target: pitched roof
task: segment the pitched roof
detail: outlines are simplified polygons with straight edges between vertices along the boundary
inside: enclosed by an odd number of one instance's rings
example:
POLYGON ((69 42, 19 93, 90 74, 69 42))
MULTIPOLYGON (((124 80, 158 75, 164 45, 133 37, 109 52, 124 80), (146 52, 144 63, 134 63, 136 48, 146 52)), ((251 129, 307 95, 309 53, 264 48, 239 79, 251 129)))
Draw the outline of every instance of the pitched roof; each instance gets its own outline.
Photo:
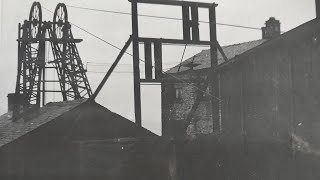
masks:
POLYGON ((20 119, 14 122, 11 120, 12 114, 13 113, 7 113, 1 116, 0 117, 0 147, 5 145, 32 131, 47 123, 54 119, 71 110, 80 105, 86 101, 85 99, 81 100, 70 101, 54 103, 49 103, 45 106, 39 109, 39 113, 35 117, 25 123, 23 119, 20 119))
POLYGON ((90 103, 75 109, 70 118, 68 117, 65 118, 70 120, 70 124, 72 124, 67 131, 69 138, 73 140, 102 140, 119 138, 138 137, 152 137, 157 135, 148 130, 144 128, 139 126, 135 123, 113 112, 99 104, 95 103, 90 103), (76 114, 76 117, 73 115, 76 114))
POLYGON ((39 109, 39 111, 30 115, 32 117, 27 121, 20 119, 14 122, 11 119, 13 113, 7 113, 0 116, 0 147, 10 143, 27 134, 39 128, 56 119, 61 119, 59 126, 59 130, 56 129, 50 132, 53 137, 58 130, 57 134, 66 134, 72 139, 85 139, 89 138, 98 139, 114 138, 133 137, 156 136, 154 133, 142 127, 137 127, 135 123, 130 121, 123 117, 94 102, 92 103, 85 103, 87 99, 70 101, 50 103, 39 109))
MULTIPOLYGON (((258 40, 231 45, 222 47, 222 48, 228 59, 231 59, 238 55, 239 55, 253 48, 258 46, 267 41, 268 40, 260 39, 262 40, 258 40)), ((203 50, 203 51, 188 59, 183 62, 180 68, 179 72, 181 72, 189 70, 191 68, 183 66, 192 63, 196 64, 200 64, 192 69, 196 70, 203 69, 211 67, 210 54, 210 50, 203 50)), ((167 73, 177 73, 179 68, 179 65, 176 66, 167 71, 167 73)), ((220 64, 224 62, 224 60, 220 52, 218 50, 218 64, 220 64)))
POLYGON ((266 50, 266 48, 273 47, 281 43, 284 43, 286 47, 290 47, 291 46, 295 43, 299 43, 300 45, 301 41, 303 41, 308 38, 312 38, 316 36, 317 40, 319 40, 320 34, 320 19, 316 18, 301 25, 293 29, 282 34, 276 38, 269 40, 262 44, 243 53, 242 54, 239 58, 234 58, 227 62, 223 62, 218 69, 230 64, 241 59, 243 59, 244 56, 249 54, 258 52, 258 50, 266 50))

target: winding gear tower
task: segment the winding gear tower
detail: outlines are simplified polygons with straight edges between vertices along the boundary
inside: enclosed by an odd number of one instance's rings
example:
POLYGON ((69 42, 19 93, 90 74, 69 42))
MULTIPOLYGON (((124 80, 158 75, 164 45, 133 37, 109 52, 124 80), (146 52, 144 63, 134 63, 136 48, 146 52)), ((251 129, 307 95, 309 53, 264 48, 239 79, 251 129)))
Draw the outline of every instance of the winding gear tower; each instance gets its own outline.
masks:
POLYGON ((80 43, 83 39, 75 39, 72 34, 70 21, 69 23, 68 18, 67 7, 63 3, 59 3, 56 8, 54 13, 53 22, 42 21, 42 10, 40 2, 34 2, 30 10, 29 20, 25 20, 21 26, 19 23, 18 44, 18 68, 15 94, 12 101, 14 105, 13 112, 13 119, 17 119, 21 113, 26 112, 32 109, 38 108, 45 103, 45 93, 48 92, 61 93, 64 101, 88 98, 92 95, 92 93, 86 74, 84 67, 77 48, 76 43, 80 43), (53 81, 46 81, 45 73, 46 67, 46 44, 50 44, 54 59, 48 63, 53 65, 57 72, 60 86, 60 90, 56 91, 46 90, 45 84, 53 81))

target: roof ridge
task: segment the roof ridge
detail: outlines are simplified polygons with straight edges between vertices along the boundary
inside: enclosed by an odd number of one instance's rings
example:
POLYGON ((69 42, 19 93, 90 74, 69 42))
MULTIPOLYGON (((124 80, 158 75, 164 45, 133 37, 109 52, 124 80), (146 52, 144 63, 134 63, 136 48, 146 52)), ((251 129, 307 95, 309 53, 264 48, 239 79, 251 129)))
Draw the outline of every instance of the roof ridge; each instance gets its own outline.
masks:
MULTIPOLYGON (((242 55, 246 55, 246 54, 254 52, 256 49, 261 48, 267 47, 273 44, 274 43, 278 42, 284 39, 284 38, 288 38, 292 35, 291 34, 301 31, 302 28, 308 25, 312 25, 318 22, 320 22, 319 19, 315 18, 315 19, 310 20, 299 25, 291 29, 290 30, 283 33, 279 36, 275 38, 268 40, 265 42, 241 54, 242 55)), ((223 67, 230 63, 235 62, 233 61, 229 61, 231 62, 226 62, 219 65, 219 69, 221 67, 223 67)))
MULTIPOLYGON (((260 45, 268 41, 269 40, 263 39, 259 39, 257 40, 253 40, 235 44, 224 46, 222 48, 228 58, 234 58, 235 55, 239 55, 245 52, 250 49, 260 45)), ((210 49, 205 49, 181 62, 181 65, 184 65, 192 61, 192 58, 195 57, 195 62, 203 60, 208 59, 208 57, 210 49)), ((180 63, 171 68, 166 72, 170 73, 176 73, 178 72, 174 72, 180 65, 180 63)), ((220 51, 218 53, 218 63, 221 64, 221 59, 223 59, 223 58, 220 51)), ((205 62, 199 63, 203 64, 198 67, 198 68, 202 69, 205 68, 206 64, 205 62)))
MULTIPOLYGON (((226 46, 220 46, 223 48, 233 47, 234 46, 241 45, 254 42, 263 41, 269 41, 266 39, 258 39, 256 40, 247 41, 243 42, 234 44, 224 45, 226 46)), ((203 50, 199 53, 197 54, 199 54, 205 51, 209 51, 211 49, 207 49, 203 50)), ((218 53, 220 53, 219 51, 218 53)), ((191 57, 193 57, 192 55, 191 57)))
POLYGON ((244 44, 249 43, 260 41, 264 41, 262 40, 267 41, 269 40, 265 39, 256 39, 258 40, 253 40, 240 43, 233 44, 224 46, 222 46, 222 48, 227 47, 235 46, 244 44))

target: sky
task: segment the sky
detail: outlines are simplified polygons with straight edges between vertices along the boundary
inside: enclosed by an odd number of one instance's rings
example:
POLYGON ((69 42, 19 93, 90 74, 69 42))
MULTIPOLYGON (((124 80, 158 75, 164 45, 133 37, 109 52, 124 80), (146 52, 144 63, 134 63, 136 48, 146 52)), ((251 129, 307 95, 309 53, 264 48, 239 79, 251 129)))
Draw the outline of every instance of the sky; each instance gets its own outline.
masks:
MULTIPOLYGON (((269 17, 274 17, 281 21, 281 31, 287 31, 315 18, 315 0, 244 0, 240 1, 232 0, 202 0, 200 2, 217 3, 217 23, 223 23, 261 28, 269 17)), ((61 2, 67 5, 70 22, 121 48, 125 44, 131 33, 131 17, 127 15, 114 14, 80 9, 69 7, 76 6, 97 9, 126 12, 130 12, 130 3, 126 0, 40 0, 43 10, 43 20, 52 21, 53 17, 52 13, 43 8, 54 11, 56 5, 61 2)), ((13 93, 16 81, 17 57, 17 31, 18 23, 23 21, 29 17, 29 13, 33 0, 0 0, 0 98, 0 114, 7 112, 7 93, 13 93)), ((100 104, 134 122, 133 89, 132 57, 125 55, 102 90, 97 99, 100 104)), ((105 73, 118 55, 119 51, 85 32, 73 26, 72 30, 75 37, 85 40, 78 45, 79 53, 88 72, 89 81, 93 90, 98 86, 105 73)), ((142 125, 159 135, 161 131, 161 123, 160 90, 159 86, 142 85, 142 125)), ((139 23, 140 27, 139 31, 140 36, 163 38, 182 38, 182 23, 178 21, 139 17, 139 23)), ((227 45, 260 39, 262 35, 261 30, 256 30, 239 28, 217 25, 218 40, 221 45, 227 45)), ((147 5, 139 5, 139 13, 151 15, 181 18, 181 10, 175 7, 147 5)), ((172 67, 180 62, 183 52, 184 46, 165 46, 163 51, 164 55, 163 65, 165 69, 172 67)), ((191 47, 187 46, 184 60, 199 52, 208 47, 191 47)), ((205 40, 209 38, 208 24, 200 24, 200 39, 205 40)), ((61 100, 59 94, 50 94, 47 98, 48 102, 61 100)), ((207 21, 208 13, 202 9, 200 13, 200 20, 207 21)), ((56 79, 55 72, 51 70, 48 74, 48 78, 56 79)), ((58 85, 47 85, 55 90, 58 85)), ((132 52, 132 47, 129 47, 128 52, 132 52)))

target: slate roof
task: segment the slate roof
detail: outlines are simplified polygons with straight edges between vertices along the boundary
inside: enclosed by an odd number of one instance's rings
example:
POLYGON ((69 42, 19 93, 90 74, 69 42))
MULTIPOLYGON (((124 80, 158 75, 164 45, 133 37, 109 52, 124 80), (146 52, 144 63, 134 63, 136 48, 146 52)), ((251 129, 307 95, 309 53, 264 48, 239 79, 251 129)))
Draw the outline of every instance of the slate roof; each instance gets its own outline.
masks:
MULTIPOLYGON (((258 40, 231 45, 222 47, 223 50, 229 60, 235 57, 236 56, 241 54, 249 50, 258 46, 267 41, 268 40, 260 39, 262 40, 258 40)), ((193 68, 195 70, 203 69, 211 67, 210 56, 210 50, 203 50, 203 51, 188 59, 182 62, 179 72, 181 72, 191 69, 188 67, 183 66, 186 65, 192 62, 195 64, 201 64, 193 68)), ((177 73, 178 69, 179 69, 179 65, 176 66, 167 71, 167 73, 177 73)), ((223 64, 224 60, 220 52, 218 50, 218 64, 223 64)))
MULTIPOLYGON (((157 135, 142 127, 139 127, 134 123, 125 118, 94 102, 86 104, 87 99, 83 99, 81 100, 49 103, 43 107, 39 109, 39 111, 34 114, 32 114, 30 120, 26 121, 20 119, 14 122, 11 120, 12 112, 6 113, 0 116, 0 147, 10 143, 50 122, 61 117, 63 124, 61 123, 57 133, 67 133, 70 138, 78 140, 81 139, 94 138, 94 140, 103 140, 111 138, 141 137, 152 137, 157 135)), ((56 132, 50 132, 53 137, 56 132)))
POLYGON ((45 106, 41 108, 40 108, 39 112, 36 116, 36 117, 26 122, 25 123, 23 119, 20 119, 15 122, 14 123, 11 119, 12 113, 7 113, 0 116, 0 147, 5 145, 32 131, 52 120, 71 110, 80 105, 86 101, 85 99, 81 100, 70 101, 54 103, 49 103, 45 106))

